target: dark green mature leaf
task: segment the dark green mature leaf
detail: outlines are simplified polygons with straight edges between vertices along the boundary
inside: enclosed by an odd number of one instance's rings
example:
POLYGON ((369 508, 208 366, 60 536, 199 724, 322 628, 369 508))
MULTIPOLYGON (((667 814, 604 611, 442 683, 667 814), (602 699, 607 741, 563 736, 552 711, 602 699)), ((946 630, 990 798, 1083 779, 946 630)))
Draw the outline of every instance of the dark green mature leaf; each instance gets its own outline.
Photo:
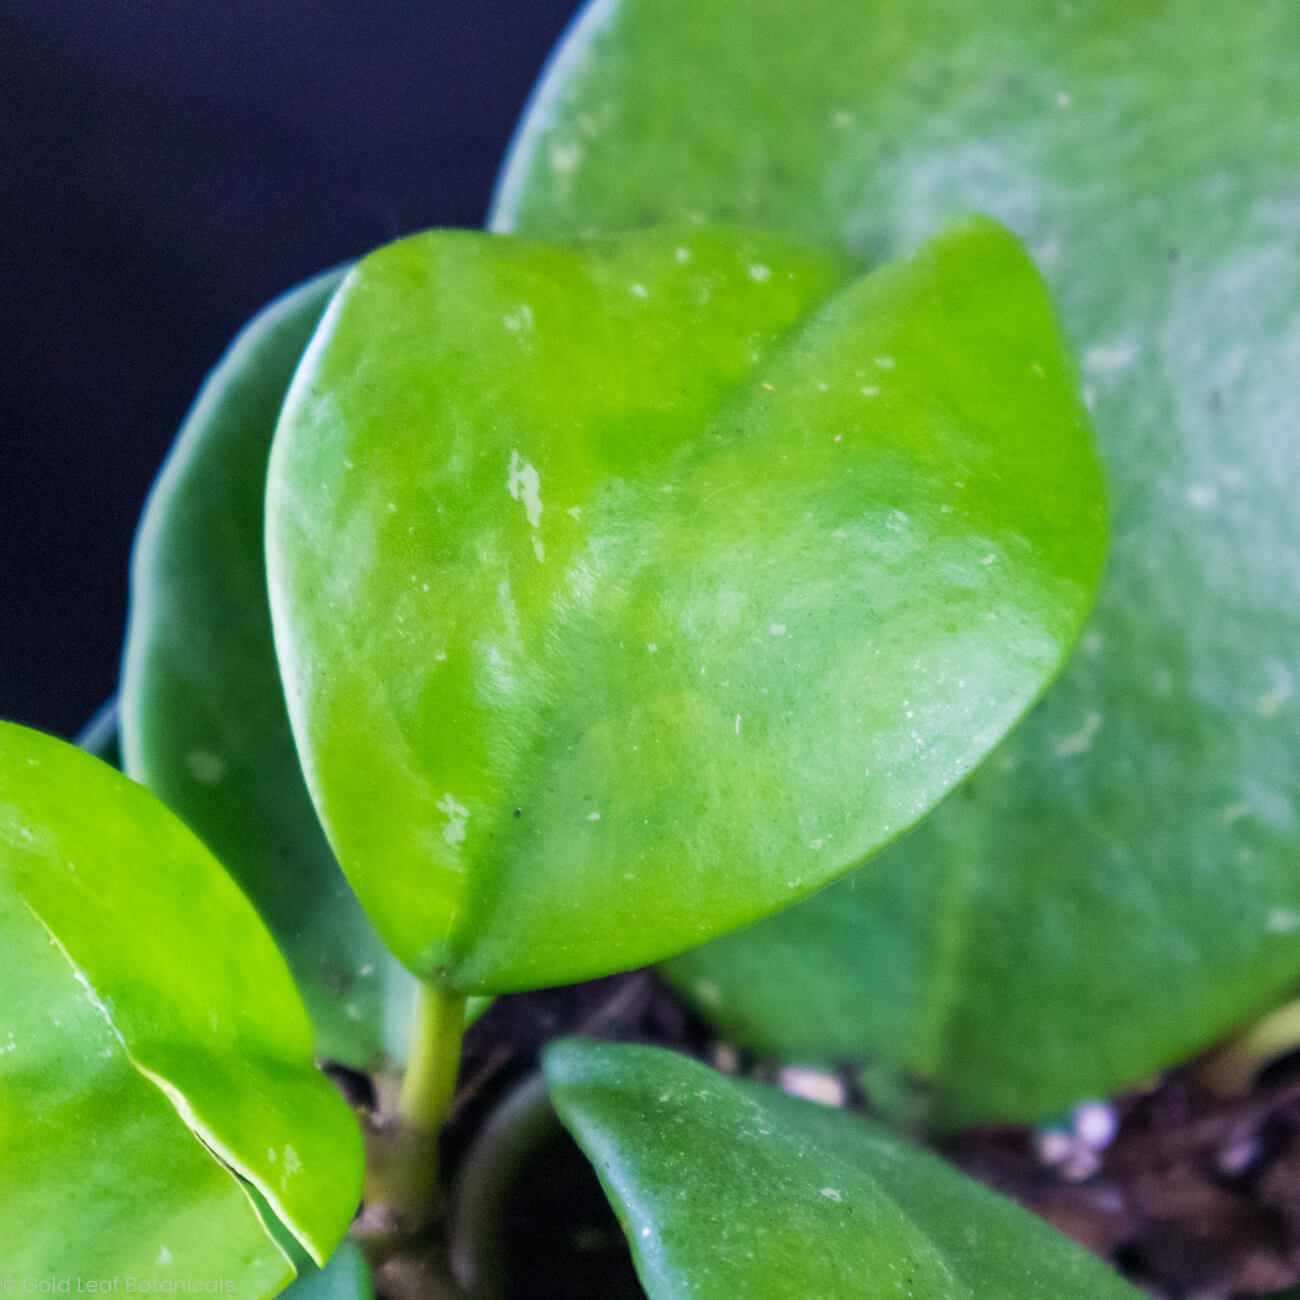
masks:
POLYGON ((731 1300, 739 1296, 802 1300, 812 1296, 880 1300, 911 1296, 948 1300, 1136 1300, 1138 1294, 1094 1257, 1018 1206, 957 1172, 943 1161, 856 1114, 817 1105, 759 1085, 728 1080, 692 1060, 657 1048, 568 1040, 550 1046, 543 1061, 557 1111, 595 1166, 625 1228, 641 1280, 652 1300, 731 1300))
POLYGON ((23 1179, 6 1178, 6 1242, 22 1239, 33 1269, 96 1272, 112 1263, 133 1267, 219 1263, 208 1238, 223 1243, 262 1295, 287 1271, 274 1243, 254 1244, 256 1220, 242 1191, 198 1143, 255 1185, 314 1258, 324 1259, 343 1235, 359 1200, 363 1164, 359 1129, 341 1098, 311 1063, 311 1027, 283 960, 249 902, 197 839, 145 790, 78 749, 24 728, 0 723, 0 886, 6 978, 0 1006, 0 1085, 4 1090, 0 1135, 7 1169, 23 1169, 23 1179), (175 1198, 174 1204, 140 1208, 152 1196, 175 1198))
POLYGON ((910 260, 846 285, 827 255, 767 234, 689 227, 566 247, 436 231, 392 246, 364 260, 336 296, 287 397, 271 460, 268 517, 272 609, 295 732, 321 817, 362 902, 408 967, 457 988, 487 992, 560 983, 657 959, 797 899, 867 856, 921 815, 1010 727, 1055 671, 1091 597, 1105 538, 1098 465, 1040 282, 1019 245, 993 222, 961 222, 910 260))
POLYGON ((285 1294, 285 1300, 374 1300, 374 1287, 368 1264, 360 1248, 346 1239, 322 1269, 303 1267, 299 1277, 285 1294))
POLYGON ((404 1057, 414 982, 391 957, 353 896, 324 839, 301 776, 274 658, 263 553, 266 466, 274 427, 293 370, 341 273, 329 272, 276 301, 246 326, 205 384, 152 491, 137 541, 122 682, 122 740, 128 774, 148 786, 201 835, 254 901, 288 960, 316 1028, 319 1052, 358 1069, 404 1057))
POLYGON ((936 1120, 1046 1113, 1187 1056, 1290 988, 1300 968, 1299 696, 1296 496, 1300 486, 1300 171, 1300 28, 1292 3, 1269 0, 1224 15, 1211 1, 964 4, 955 0, 627 0, 593 5, 542 85, 503 183, 495 225, 535 234, 615 229, 684 217, 751 221, 831 241, 865 258, 894 257, 963 209, 988 210, 1024 238, 1047 277, 1079 356, 1112 481, 1115 548, 1094 620, 1070 669, 1034 716, 933 820, 866 872, 807 905, 674 966, 674 975, 720 1023, 749 1042, 805 1055, 878 1058, 891 1088, 907 1073, 933 1084, 936 1120))
POLYGON ((121 769, 120 730, 120 711, 116 694, 99 708, 75 739, 77 745, 113 767, 121 769))

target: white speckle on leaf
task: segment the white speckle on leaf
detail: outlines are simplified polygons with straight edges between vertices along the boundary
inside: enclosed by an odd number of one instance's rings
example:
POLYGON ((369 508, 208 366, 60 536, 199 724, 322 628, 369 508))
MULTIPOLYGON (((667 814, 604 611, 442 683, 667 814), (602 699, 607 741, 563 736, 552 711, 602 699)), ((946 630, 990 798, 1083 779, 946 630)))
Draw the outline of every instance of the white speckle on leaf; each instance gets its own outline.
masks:
POLYGON ((645 300, 648 296, 648 291, 645 285, 638 283, 633 283, 630 287, 630 292, 635 296, 645 300))
POLYGON ((842 1203, 842 1196, 839 1190, 827 1187, 820 1190, 822 1196, 837 1203, 842 1203))
POLYGON ((267 1157, 270 1162, 275 1163, 278 1159, 278 1154, 274 1148, 268 1148, 267 1157))
POLYGON ((543 505, 540 496, 540 476, 534 466, 523 461, 516 449, 512 453, 508 470, 507 489, 513 500, 522 501, 529 524, 535 528, 539 526, 543 505))
POLYGON ((739 736, 741 731, 742 716, 738 714, 735 717, 734 731, 736 735, 739 736))
POLYGON ((996 562, 996 557, 994 554, 990 553, 983 558, 981 562, 984 565, 991 565, 996 562))
POLYGON ((398 507, 395 502, 389 501, 387 504, 387 508, 389 512, 396 512, 398 507))
POLYGON ((557 174, 566 175, 573 172, 578 166, 582 156, 582 146, 576 142, 563 143, 558 142, 551 144, 550 153, 550 161, 552 170, 557 174))
POLYGON ((647 647, 648 653, 653 654, 658 652, 658 647, 656 643, 647 643, 647 647))
POLYGON ((749 274, 752 279, 759 283, 767 282, 771 276, 771 271, 768 266, 761 264, 750 265, 749 274))
POLYGON ((172 1257, 170 1250, 164 1245, 160 1247, 156 1262, 156 1267, 164 1267, 171 1263, 172 1257))
POLYGON ((503 317, 503 323, 507 329, 513 332, 529 331, 533 328, 534 318, 531 307, 526 304, 521 304, 514 312, 508 313, 503 317))
POLYGON ((809 848, 814 851, 820 850, 824 846, 826 842, 825 838, 818 837, 809 842, 809 848))
POLYGON ((1083 358, 1084 369, 1094 372, 1111 372, 1123 369, 1131 363, 1137 353, 1133 344, 1117 344, 1115 345, 1097 345, 1086 349, 1083 358))
POLYGON ((895 358, 888 356, 877 356, 875 359, 876 366, 882 369, 891 369, 895 367, 895 358))
POLYGON ((696 982, 694 986, 694 992, 699 1001, 708 1006, 716 1008, 720 1006, 723 1000, 721 991, 718 985, 711 981, 702 980, 696 982))
POLYGON ((545 549, 544 544, 539 537, 534 536, 532 539, 532 547, 535 555, 539 563, 545 563, 545 549))
POLYGON ((1258 697, 1255 704, 1257 714, 1263 718, 1272 718, 1293 696, 1293 683, 1287 666, 1280 659, 1270 658, 1267 662, 1268 671, 1271 678, 1271 687, 1258 697))
POLYGON ((854 120, 854 116, 850 111, 844 110, 837 110, 832 115, 831 121, 833 126, 839 129, 844 129, 852 125, 854 120))
POLYGON ((874 397, 878 395, 880 391, 879 386, 871 385, 864 386, 859 390, 863 396, 870 397, 874 397))
POLYGON ((675 252, 676 260, 680 263, 685 263, 689 261, 691 257, 690 250, 685 247, 678 247, 675 252))
POLYGON ((454 846, 464 841, 467 835, 466 824, 470 814, 468 808, 458 802, 451 793, 446 793, 443 798, 436 806, 439 811, 445 814, 448 820, 443 832, 443 837, 448 846, 454 846))
POLYGON ((1267 915, 1265 927, 1269 933, 1280 934, 1288 934, 1300 929, 1300 913, 1288 908, 1272 908, 1267 915))
POLYGON ((1055 746, 1055 753, 1060 757, 1067 757, 1079 754, 1087 751, 1102 723, 1102 716, 1096 712, 1090 712, 1085 718, 1077 731, 1058 740, 1055 746))
POLYGON ((226 762, 220 755, 208 750, 191 750, 186 757, 186 765, 194 780, 203 785, 215 785, 220 783, 226 775, 226 762))
POLYGON ((1072 101, 1069 92, 1062 90, 1057 92, 1056 100, 1057 106, 1063 109, 1070 107, 1072 101))
POLYGON ((1214 506, 1218 500, 1218 491, 1213 485, 1195 484, 1187 490, 1187 501, 1193 506, 1199 508, 1208 508, 1214 506))
POLYGON ((774 622, 769 627, 769 633, 773 636, 781 636, 785 635, 787 630, 786 625, 774 622))
POLYGON ((590 822, 596 822, 601 820, 601 814, 596 811, 592 811, 587 816, 587 820, 590 822))

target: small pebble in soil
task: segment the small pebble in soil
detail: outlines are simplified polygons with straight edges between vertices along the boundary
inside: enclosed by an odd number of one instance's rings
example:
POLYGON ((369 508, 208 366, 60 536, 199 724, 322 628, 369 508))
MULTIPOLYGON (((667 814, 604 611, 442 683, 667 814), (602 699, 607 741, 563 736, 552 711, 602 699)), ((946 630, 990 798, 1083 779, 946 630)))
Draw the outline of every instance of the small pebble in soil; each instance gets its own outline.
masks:
POLYGON ((736 1075, 740 1069, 740 1056, 735 1047, 725 1041, 714 1044, 711 1052, 713 1068, 726 1075, 736 1075))
POLYGON ((1071 1114, 1073 1133, 1079 1140, 1094 1151, 1105 1150, 1114 1140, 1119 1130, 1119 1120, 1114 1107, 1108 1101, 1085 1101, 1076 1107, 1071 1114))
POLYGON ((843 1107, 846 1100, 846 1091, 843 1081, 835 1075, 823 1070, 805 1066, 789 1066, 781 1068, 777 1075, 777 1085, 784 1092, 831 1107, 843 1107))

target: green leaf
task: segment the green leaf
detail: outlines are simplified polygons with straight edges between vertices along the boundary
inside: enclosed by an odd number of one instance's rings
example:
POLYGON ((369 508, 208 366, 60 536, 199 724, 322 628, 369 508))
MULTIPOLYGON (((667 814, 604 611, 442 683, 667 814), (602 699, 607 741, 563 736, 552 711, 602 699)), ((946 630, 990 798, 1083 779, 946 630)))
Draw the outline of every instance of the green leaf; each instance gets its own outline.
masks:
POLYGON ((360 1248, 346 1239, 322 1269, 304 1268, 298 1279, 285 1294, 285 1300, 374 1300, 374 1288, 367 1262, 360 1248))
POLYGON ((249 1201, 217 1159, 254 1184, 313 1257, 322 1261, 339 1241, 359 1201, 363 1162, 359 1128, 330 1083, 311 1066, 311 1027, 283 960, 248 901, 198 840, 146 791, 81 750, 18 726, 0 723, 0 874, 6 971, 0 1029, 4 1167, 25 1169, 24 1179, 7 1179, 6 1242, 23 1241, 34 1269, 71 1269, 79 1254, 92 1273, 115 1260, 143 1268, 154 1259, 220 1263, 219 1247, 268 1295, 286 1265, 269 1239, 256 1247, 249 1201))
POLYGON ((99 708, 73 742, 91 754, 112 766, 121 769, 119 710, 118 698, 114 696, 99 708))
POLYGON ((205 384, 154 487, 142 521, 133 564, 131 613, 124 656, 121 726, 127 773, 150 788, 201 835, 250 896, 286 956, 315 1026, 318 1051, 329 1058, 362 1070, 405 1057, 414 982, 389 954, 355 899, 329 849, 301 778, 274 656, 262 545, 266 465, 275 424, 293 369, 342 273, 330 271, 269 305, 243 330, 205 384))
POLYGON ((1300 601, 1296 601, 1300 238, 1300 27, 1291 4, 1264 1, 1224 17, 1211 1, 958 4, 945 0, 748 0, 624 0, 591 6, 539 91, 503 183, 494 224, 534 235, 609 229, 684 217, 751 221, 836 243, 859 257, 888 258, 912 247, 954 213, 976 208, 1000 218, 1025 240, 1050 283, 1082 370, 1112 484, 1115 540, 1097 610, 1078 655, 1044 704, 943 811, 858 880, 673 969, 704 1009, 747 1041, 799 1054, 871 1059, 894 1091, 911 1075, 932 1086, 936 1121, 1048 1113, 1184 1058, 1286 993, 1300 972, 1300 827, 1294 797, 1300 786, 1300 601))
POLYGON ((557 1111, 595 1166, 623 1224, 641 1280, 652 1300, 762 1297, 766 1300, 805 1300, 809 1296, 888 1300, 907 1295, 963 1300, 1121 1300, 1139 1295, 1098 1260, 1017 1205, 962 1175, 936 1156, 852 1112, 823 1107, 760 1085, 729 1080, 680 1055, 648 1047, 566 1040, 549 1047, 543 1061, 557 1111))
POLYGON ((826 255, 766 234, 685 227, 566 247, 437 231, 395 244, 363 261, 337 294, 290 390, 272 454, 267 515, 272 608, 295 733, 321 818, 358 894, 396 954, 415 972, 464 991, 497 992, 577 980, 664 956, 797 899, 870 854, 925 812, 1010 727, 1056 670, 1089 601, 1102 556, 1104 525, 1097 461, 1041 284, 1019 245, 992 222, 961 222, 910 260, 847 284, 826 255))
POLYGON ((0 891, 0 987, 5 991, 0 1018, 0 1158, 8 1174, 0 1183, 0 1210, 5 1222, 5 1266, 8 1273, 39 1276, 52 1271, 92 1279, 124 1276, 165 1279, 229 1277, 242 1296, 270 1296, 293 1276, 289 1262, 272 1242, 242 1188, 196 1140, 167 1097, 138 1071, 36 916, 6 891, 0 891))

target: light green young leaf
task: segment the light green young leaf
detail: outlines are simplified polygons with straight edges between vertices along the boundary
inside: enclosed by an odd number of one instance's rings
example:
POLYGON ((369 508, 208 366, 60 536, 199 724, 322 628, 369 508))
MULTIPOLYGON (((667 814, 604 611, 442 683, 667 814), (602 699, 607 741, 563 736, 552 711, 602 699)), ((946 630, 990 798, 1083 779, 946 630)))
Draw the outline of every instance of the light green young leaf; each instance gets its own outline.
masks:
POLYGON ((263 511, 267 462, 274 427, 291 375, 341 273, 330 271, 269 305, 242 331, 204 385, 154 488, 141 523, 133 562, 131 611, 123 665, 121 727, 127 773, 150 788, 201 835, 255 903, 287 959, 315 1026, 317 1049, 323 1056, 362 1070, 404 1058, 414 983, 389 954, 352 894, 331 853, 302 782, 274 657, 265 578, 263 511))
POLYGON ((18 1198, 7 1223, 24 1225, 35 1270, 68 1270, 80 1252, 92 1272, 111 1260, 144 1261, 147 1254, 202 1261, 214 1259, 205 1237, 231 1242, 232 1259, 261 1285, 285 1273, 274 1243, 254 1248, 246 1197, 214 1157, 253 1183, 315 1259, 324 1260, 343 1235, 360 1197, 362 1154, 359 1128, 339 1095, 311 1063, 311 1026, 283 960, 249 902, 192 833, 142 788, 75 747, 11 724, 0 724, 0 876, 6 961, 32 964, 31 981, 9 966, 0 1018, 0 1077, 6 1115, 26 1113, 30 1121, 0 1124, 0 1141, 23 1156, 40 1189, 28 1202, 22 1179, 6 1181, 18 1198), (140 1185, 177 1197, 175 1211, 156 1206, 129 1223, 142 1195, 140 1185), (207 1145, 217 1180, 193 1156, 207 1145), (95 1209, 75 1231, 76 1207, 85 1202, 95 1209))
POLYGON ((1299 441, 1300 301, 1300 27, 1291 4, 1265 2, 1224 14, 1211 0, 1153 6, 1101 0, 964 5, 948 0, 604 0, 591 6, 540 88, 505 176, 494 224, 549 237, 683 219, 741 220, 825 240, 871 261, 897 257, 962 210, 989 211, 1024 239, 1052 287, 1092 405, 1115 499, 1114 547, 1096 613, 1073 663, 1044 704, 939 814, 863 876, 673 969, 701 1007, 754 1045, 874 1061, 871 1078, 897 1092, 910 1074, 929 1084, 936 1121, 1046 1113, 1183 1059, 1291 989, 1300 970, 1300 758, 1299 441))
POLYGON ((139 1071, 39 919, 17 897, 0 888, 0 1161, 6 1173, 0 1184, 7 1276, 72 1276, 91 1280, 127 1277, 156 1281, 228 1278, 245 1297, 271 1296, 294 1275, 289 1262, 270 1238, 238 1182, 198 1142, 168 1098, 139 1071))
POLYGON ((361 262, 334 299, 291 387, 272 454, 267 515, 272 611, 295 734, 321 818, 358 895, 395 952, 416 973, 463 991, 491 992, 561 983, 661 958, 797 899, 868 856, 926 812, 1011 726, 1056 671, 1087 607, 1102 559, 1104 520, 1098 464, 1042 285, 1020 246, 993 222, 960 222, 909 260, 846 283, 834 258, 773 235, 687 226, 592 243, 556 245, 438 232, 399 242, 361 262))
POLYGON ((1135 1300, 1139 1295, 1094 1257, 1018 1206, 959 1173, 946 1162, 858 1115, 787 1096, 769 1087, 730 1080, 685 1057, 656 1048, 567 1039, 548 1048, 543 1061, 557 1111, 595 1166, 622 1223, 650 1300, 729 1300, 741 1296, 801 1300, 811 1296, 887 1300, 909 1295, 949 1300, 1135 1300))

